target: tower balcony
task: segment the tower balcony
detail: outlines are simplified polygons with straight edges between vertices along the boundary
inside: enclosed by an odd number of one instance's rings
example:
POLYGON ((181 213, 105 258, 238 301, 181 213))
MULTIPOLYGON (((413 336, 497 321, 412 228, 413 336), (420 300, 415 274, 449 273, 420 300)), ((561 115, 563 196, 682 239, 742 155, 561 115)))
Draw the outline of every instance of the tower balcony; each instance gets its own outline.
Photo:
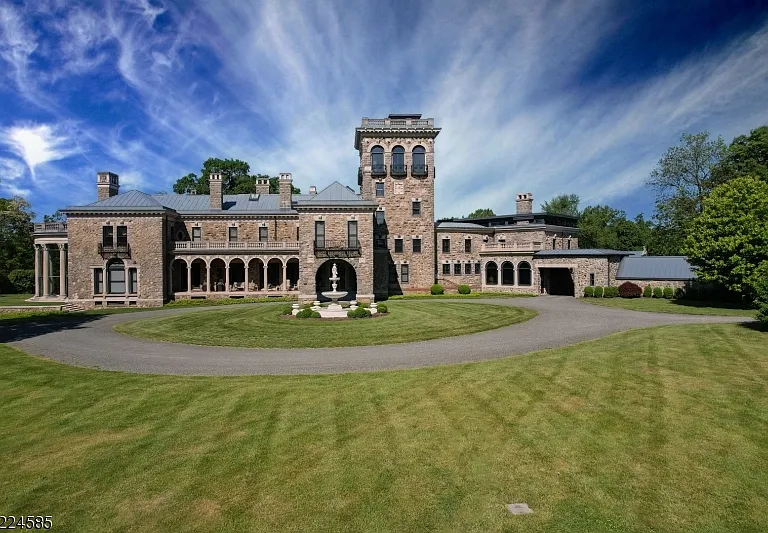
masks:
POLYGON ((394 164, 390 166, 390 175, 395 176, 404 176, 406 175, 407 167, 406 165, 394 165, 394 164))
POLYGON ((314 251, 316 257, 327 258, 346 258, 359 257, 361 253, 360 243, 358 239, 354 238, 350 238, 342 241, 328 240, 322 239, 314 241, 314 251))
POLYGON ((381 176, 386 175, 386 166, 384 165, 372 165, 371 170, 372 175, 377 176, 381 176))
POLYGON ((129 244, 125 243, 114 244, 102 243, 98 243, 98 253, 104 258, 113 258, 126 259, 131 257, 131 249, 129 244))
POLYGON ((411 168, 411 175, 413 176, 417 176, 421 177, 429 175, 428 174, 428 165, 412 165, 411 168))

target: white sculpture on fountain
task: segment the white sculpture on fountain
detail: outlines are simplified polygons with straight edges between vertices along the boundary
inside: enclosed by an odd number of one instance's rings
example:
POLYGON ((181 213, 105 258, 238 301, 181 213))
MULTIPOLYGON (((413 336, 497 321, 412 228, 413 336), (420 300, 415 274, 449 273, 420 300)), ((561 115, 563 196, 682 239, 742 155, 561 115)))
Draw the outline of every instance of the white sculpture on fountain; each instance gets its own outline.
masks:
POLYGON ((338 291, 337 288, 339 279, 337 267, 335 261, 332 265, 330 281, 333 290, 320 293, 324 296, 331 299, 332 303, 328 305, 327 310, 333 312, 338 313, 342 316, 344 316, 342 307, 337 300, 347 295, 348 291, 338 291))

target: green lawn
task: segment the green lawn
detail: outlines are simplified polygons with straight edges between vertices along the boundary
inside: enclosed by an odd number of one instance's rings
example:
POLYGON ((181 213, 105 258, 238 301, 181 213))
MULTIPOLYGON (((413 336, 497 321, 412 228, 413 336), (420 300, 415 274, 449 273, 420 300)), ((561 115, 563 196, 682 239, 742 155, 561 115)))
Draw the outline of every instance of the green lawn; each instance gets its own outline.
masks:
POLYGON ((20 306, 61 305, 59 304, 55 304, 39 302, 27 302, 26 300, 32 297, 32 294, 0 294, 0 306, 20 306))
POLYGON ((119 324, 115 329, 122 333, 163 341, 203 345, 287 348, 304 347, 317 348, 401 343, 474 333, 513 324, 532 318, 536 313, 528 309, 504 306, 455 302, 436 303, 432 302, 387 302, 390 314, 369 319, 347 320, 304 320, 279 316, 285 305, 270 305, 242 308, 238 306, 202 312, 145 319, 119 324))
POLYGON ((629 310, 655 312, 683 314, 708 315, 741 316, 756 317, 756 310, 740 308, 736 305, 723 302, 714 302, 687 300, 680 300, 653 298, 585 298, 579 300, 583 302, 609 307, 615 307, 629 310))
POLYGON ((5 471, 0 498, 2 513, 53 515, 54 530, 72 532, 145 531, 266 532, 285 531, 470 532, 768 532, 768 355, 765 334, 733 324, 668 326, 632 331, 571 347, 482 363, 393 372, 321 376, 212 378, 131 375, 69 367, 0 346, 0 451, 5 471), (502 505, 526 501, 535 514, 512 517, 502 505))
POLYGON ((469 294, 463 295, 456 292, 452 292, 439 295, 433 295, 429 293, 411 293, 400 295, 389 296, 388 301, 396 300, 429 299, 478 299, 501 298, 532 297, 538 296, 534 293, 516 293, 494 292, 472 292, 469 294))

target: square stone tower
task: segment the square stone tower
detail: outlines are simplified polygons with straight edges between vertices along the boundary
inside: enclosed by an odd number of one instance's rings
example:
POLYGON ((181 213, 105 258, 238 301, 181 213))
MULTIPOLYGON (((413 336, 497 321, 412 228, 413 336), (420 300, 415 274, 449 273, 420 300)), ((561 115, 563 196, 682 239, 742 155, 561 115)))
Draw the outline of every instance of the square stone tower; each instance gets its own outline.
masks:
POLYGON ((387 118, 375 119, 365 117, 355 132, 355 145, 360 157, 358 180, 362 199, 375 201, 379 204, 374 223, 374 293, 378 296, 429 289, 435 278, 434 265, 434 142, 441 129, 434 126, 434 118, 422 119, 420 114, 390 114, 387 118))

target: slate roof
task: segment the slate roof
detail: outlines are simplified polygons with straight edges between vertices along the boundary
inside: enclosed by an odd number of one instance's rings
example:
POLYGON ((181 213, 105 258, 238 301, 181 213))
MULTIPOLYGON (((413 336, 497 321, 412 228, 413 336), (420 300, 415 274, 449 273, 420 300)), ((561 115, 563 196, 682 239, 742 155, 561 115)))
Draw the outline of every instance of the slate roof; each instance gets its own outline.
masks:
POLYGON ((341 184, 336 180, 326 188, 314 195, 302 195, 302 198, 295 198, 297 207, 328 206, 344 206, 355 205, 375 207, 379 205, 376 202, 364 200, 350 188, 341 184))
POLYGON ((686 257, 682 256, 644 256, 642 257, 627 257, 623 258, 620 264, 616 275, 616 279, 648 280, 692 280, 696 277, 686 257))
POLYGON ((443 229, 473 229, 489 230, 493 229, 479 224, 464 222, 460 222, 444 221, 438 223, 437 227, 443 229))
POLYGON ((67 209, 89 210, 110 209, 129 208, 139 210, 161 210, 165 207, 152 196, 136 190, 130 190, 125 193, 116 195, 106 199, 89 204, 85 206, 68 207, 67 209))
POLYGON ((564 249, 560 250, 541 250, 534 253, 534 257, 582 257, 605 256, 618 256, 616 255, 627 256, 632 255, 633 252, 607 249, 564 249))

